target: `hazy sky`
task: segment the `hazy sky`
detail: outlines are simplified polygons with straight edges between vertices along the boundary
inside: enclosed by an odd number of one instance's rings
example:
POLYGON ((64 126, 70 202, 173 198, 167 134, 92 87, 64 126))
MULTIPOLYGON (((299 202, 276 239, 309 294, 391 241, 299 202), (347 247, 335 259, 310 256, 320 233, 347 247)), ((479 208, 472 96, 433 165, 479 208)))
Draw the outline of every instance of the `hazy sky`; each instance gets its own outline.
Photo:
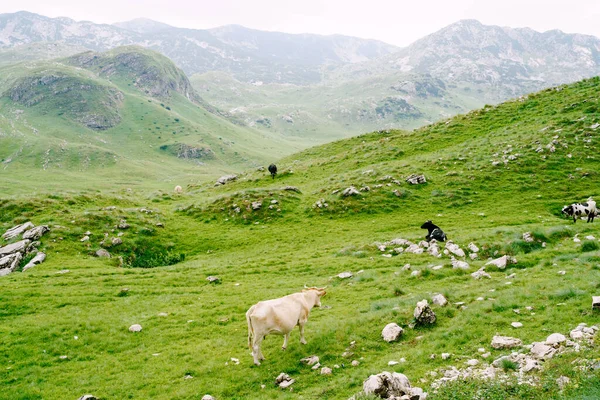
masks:
POLYGON ((99 23, 112 23, 140 17, 149 18, 176 26, 201 29, 230 24, 237 24, 256 29, 294 33, 341 34, 382 40, 389 43, 403 46, 458 20, 468 18, 477 19, 485 24, 515 27, 529 27, 539 31, 559 29, 569 33, 585 33, 600 37, 600 0, 394 0, 293 0, 171 0, 167 1, 149 0, 103 0, 90 2, 78 0, 22 0, 16 1, 0 0, 0 13, 4 13, 25 10, 52 17, 65 16, 78 20, 88 20, 99 23))

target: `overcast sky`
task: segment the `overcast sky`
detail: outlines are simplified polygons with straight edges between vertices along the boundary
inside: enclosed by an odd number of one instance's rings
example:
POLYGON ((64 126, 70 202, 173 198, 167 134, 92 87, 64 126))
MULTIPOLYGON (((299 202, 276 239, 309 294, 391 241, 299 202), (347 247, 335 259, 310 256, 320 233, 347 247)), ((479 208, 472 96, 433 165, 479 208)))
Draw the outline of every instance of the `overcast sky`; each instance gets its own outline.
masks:
POLYGON ((256 29, 294 33, 340 34, 377 39, 403 47, 424 36, 461 19, 476 19, 485 24, 515 27, 529 27, 539 31, 559 29, 569 33, 584 33, 600 37, 600 0, 394 0, 294 0, 162 0, 103 0, 90 2, 78 0, 22 0, 16 1, 0 0, 0 14, 24 10, 52 17, 66 16, 76 20, 88 20, 99 23, 111 23, 143 17, 167 23, 174 26, 201 29, 230 24, 237 24, 256 29))

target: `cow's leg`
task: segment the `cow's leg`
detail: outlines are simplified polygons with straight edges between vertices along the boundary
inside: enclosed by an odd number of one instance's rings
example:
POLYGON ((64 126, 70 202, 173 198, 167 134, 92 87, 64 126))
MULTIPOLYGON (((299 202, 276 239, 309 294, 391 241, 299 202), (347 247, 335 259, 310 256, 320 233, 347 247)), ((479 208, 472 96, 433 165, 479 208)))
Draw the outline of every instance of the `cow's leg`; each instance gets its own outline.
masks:
POLYGON ((284 335, 284 342, 282 346, 282 350, 286 350, 286 348, 287 348, 290 335, 289 331, 288 333, 284 335))
POLYGON ((306 322, 307 321, 299 321, 300 342, 302 344, 307 344, 307 342, 304 336, 304 326, 306 322))
POLYGON ((260 360, 264 360, 265 359, 263 355, 262 354, 260 346, 264 338, 265 337, 261 334, 257 335, 255 335, 252 348, 253 349, 252 353, 255 365, 260 365, 260 360))

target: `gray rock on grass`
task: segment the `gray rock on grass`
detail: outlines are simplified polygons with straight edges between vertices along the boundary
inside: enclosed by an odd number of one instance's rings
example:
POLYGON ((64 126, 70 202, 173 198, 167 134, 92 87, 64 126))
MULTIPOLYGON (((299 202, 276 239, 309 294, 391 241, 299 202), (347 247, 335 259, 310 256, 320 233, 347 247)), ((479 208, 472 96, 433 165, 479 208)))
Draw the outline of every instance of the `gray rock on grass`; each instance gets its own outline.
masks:
POLYGON ((24 272, 29 269, 33 268, 35 266, 40 264, 44 262, 46 258, 46 254, 42 252, 38 252, 33 259, 32 259, 23 267, 22 271, 24 272))
POLYGON ((18 236, 24 232, 34 227, 34 224, 28 221, 28 222, 16 226, 6 231, 2 236, 3 239, 8 240, 9 240, 18 236))
POLYGON ((394 323, 388 323, 384 328, 381 333, 383 340, 389 343, 390 342, 396 341, 399 339, 403 332, 403 330, 398 324, 394 323))

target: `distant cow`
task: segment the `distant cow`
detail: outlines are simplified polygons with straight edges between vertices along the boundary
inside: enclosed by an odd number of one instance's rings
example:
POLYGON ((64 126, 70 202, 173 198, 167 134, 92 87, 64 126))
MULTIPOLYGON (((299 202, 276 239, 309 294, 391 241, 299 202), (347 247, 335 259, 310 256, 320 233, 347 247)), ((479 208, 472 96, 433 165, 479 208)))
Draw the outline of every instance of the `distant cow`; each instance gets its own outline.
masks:
POLYGON ((573 222, 576 223, 577 218, 580 216, 587 216, 587 222, 593 222, 594 218, 598 213, 596 206, 596 202, 590 197, 587 202, 581 203, 575 203, 568 206, 564 206, 561 212, 566 215, 573 217, 573 222))
POLYGON ((425 236, 427 241, 432 241, 430 240, 434 239, 437 241, 442 242, 446 241, 446 236, 444 232, 437 225, 433 224, 431 220, 427 220, 421 227, 421 229, 427 229, 429 233, 425 236))
POLYGON ((175 186, 174 191, 175 193, 180 194, 184 191, 183 190, 181 186, 180 185, 176 185, 178 186, 175 186))
POLYGON ((270 164, 268 168, 268 170, 271 174, 273 179, 274 179, 276 174, 277 174, 277 166, 274 164, 270 164))
POLYGON ((326 294, 325 288, 312 287, 303 289, 302 292, 289 295, 277 299, 262 301, 254 305, 247 311, 246 315, 248 326, 248 345, 251 350, 255 365, 260 365, 260 361, 265 359, 261 351, 260 346, 266 335, 270 334, 283 335, 284 339, 282 347, 284 351, 287 347, 290 333, 297 324, 299 326, 300 334, 300 343, 307 344, 304 335, 304 326, 306 323, 311 309, 315 306, 320 307, 320 298, 326 294))

